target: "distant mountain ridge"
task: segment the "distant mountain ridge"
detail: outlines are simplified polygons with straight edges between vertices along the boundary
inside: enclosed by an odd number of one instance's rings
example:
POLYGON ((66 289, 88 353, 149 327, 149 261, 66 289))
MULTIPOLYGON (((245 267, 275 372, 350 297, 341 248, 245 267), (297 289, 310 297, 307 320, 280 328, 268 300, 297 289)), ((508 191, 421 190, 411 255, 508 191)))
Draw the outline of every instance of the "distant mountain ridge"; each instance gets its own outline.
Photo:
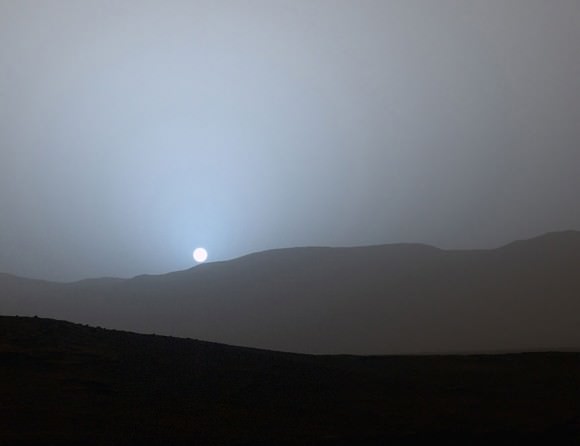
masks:
POLYGON ((98 279, 69 283, 54 283, 0 275, 0 313, 7 315, 44 316, 113 328, 194 338, 230 344, 294 352, 376 354, 423 353, 580 349, 580 231, 566 231, 515 242, 493 250, 445 250, 421 244, 404 244, 340 248, 302 248, 280 249, 251 254, 234 260, 203 264, 184 271, 155 276, 139 276, 132 279, 98 279))

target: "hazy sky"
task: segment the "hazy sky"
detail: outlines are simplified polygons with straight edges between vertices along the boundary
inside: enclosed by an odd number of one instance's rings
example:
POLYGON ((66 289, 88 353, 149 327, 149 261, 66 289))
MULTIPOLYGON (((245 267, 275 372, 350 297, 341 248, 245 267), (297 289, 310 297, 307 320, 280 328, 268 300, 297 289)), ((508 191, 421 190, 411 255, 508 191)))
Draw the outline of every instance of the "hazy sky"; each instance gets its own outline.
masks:
POLYGON ((552 230, 580 228, 580 0, 204 0, 0 0, 0 270, 26 276, 65 280, 104 275, 127 276, 188 268, 194 246, 206 246, 213 260, 230 258, 257 250, 300 245, 349 245, 415 241, 446 247, 489 247, 552 230))

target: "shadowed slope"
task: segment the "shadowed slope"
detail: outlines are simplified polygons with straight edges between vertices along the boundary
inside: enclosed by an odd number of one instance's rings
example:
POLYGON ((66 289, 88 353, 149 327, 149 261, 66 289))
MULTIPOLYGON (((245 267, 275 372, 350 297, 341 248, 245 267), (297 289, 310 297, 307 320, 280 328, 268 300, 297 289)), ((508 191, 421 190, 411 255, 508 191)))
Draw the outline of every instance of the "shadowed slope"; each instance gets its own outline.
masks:
POLYGON ((391 444, 458 440, 462 444, 502 444, 539 439, 550 443, 580 440, 579 410, 580 392, 580 355, 545 353, 496 356, 370 357, 301 355, 255 350, 183 339, 111 331, 40 318, 0 317, 0 428, 2 444, 169 445, 201 444, 222 445, 378 445, 391 444))

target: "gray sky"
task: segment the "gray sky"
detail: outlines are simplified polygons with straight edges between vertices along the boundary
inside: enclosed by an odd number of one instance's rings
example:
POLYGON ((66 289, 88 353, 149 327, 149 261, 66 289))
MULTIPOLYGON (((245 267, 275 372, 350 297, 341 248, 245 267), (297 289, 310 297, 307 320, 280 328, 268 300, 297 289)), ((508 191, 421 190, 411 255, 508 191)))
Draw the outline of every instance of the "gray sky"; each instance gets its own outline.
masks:
POLYGON ((553 230, 580 229, 580 4, 579 0, 269 0, 207 1, 163 0, 0 0, 0 270, 26 276, 65 280, 104 275, 125 276, 182 269, 192 265, 191 251, 205 245, 214 261, 264 249, 302 245, 353 245, 413 241, 453 248, 487 247, 553 230))

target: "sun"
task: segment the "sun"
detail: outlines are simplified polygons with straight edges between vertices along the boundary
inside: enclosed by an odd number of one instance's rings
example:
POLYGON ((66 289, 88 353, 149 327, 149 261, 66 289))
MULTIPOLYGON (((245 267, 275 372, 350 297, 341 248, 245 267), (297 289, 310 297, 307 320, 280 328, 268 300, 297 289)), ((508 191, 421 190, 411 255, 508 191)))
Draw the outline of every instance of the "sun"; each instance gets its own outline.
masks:
POLYGON ((198 263, 202 263, 206 261, 208 257, 208 253, 206 249, 202 247, 197 247, 193 252, 193 259, 198 263))

